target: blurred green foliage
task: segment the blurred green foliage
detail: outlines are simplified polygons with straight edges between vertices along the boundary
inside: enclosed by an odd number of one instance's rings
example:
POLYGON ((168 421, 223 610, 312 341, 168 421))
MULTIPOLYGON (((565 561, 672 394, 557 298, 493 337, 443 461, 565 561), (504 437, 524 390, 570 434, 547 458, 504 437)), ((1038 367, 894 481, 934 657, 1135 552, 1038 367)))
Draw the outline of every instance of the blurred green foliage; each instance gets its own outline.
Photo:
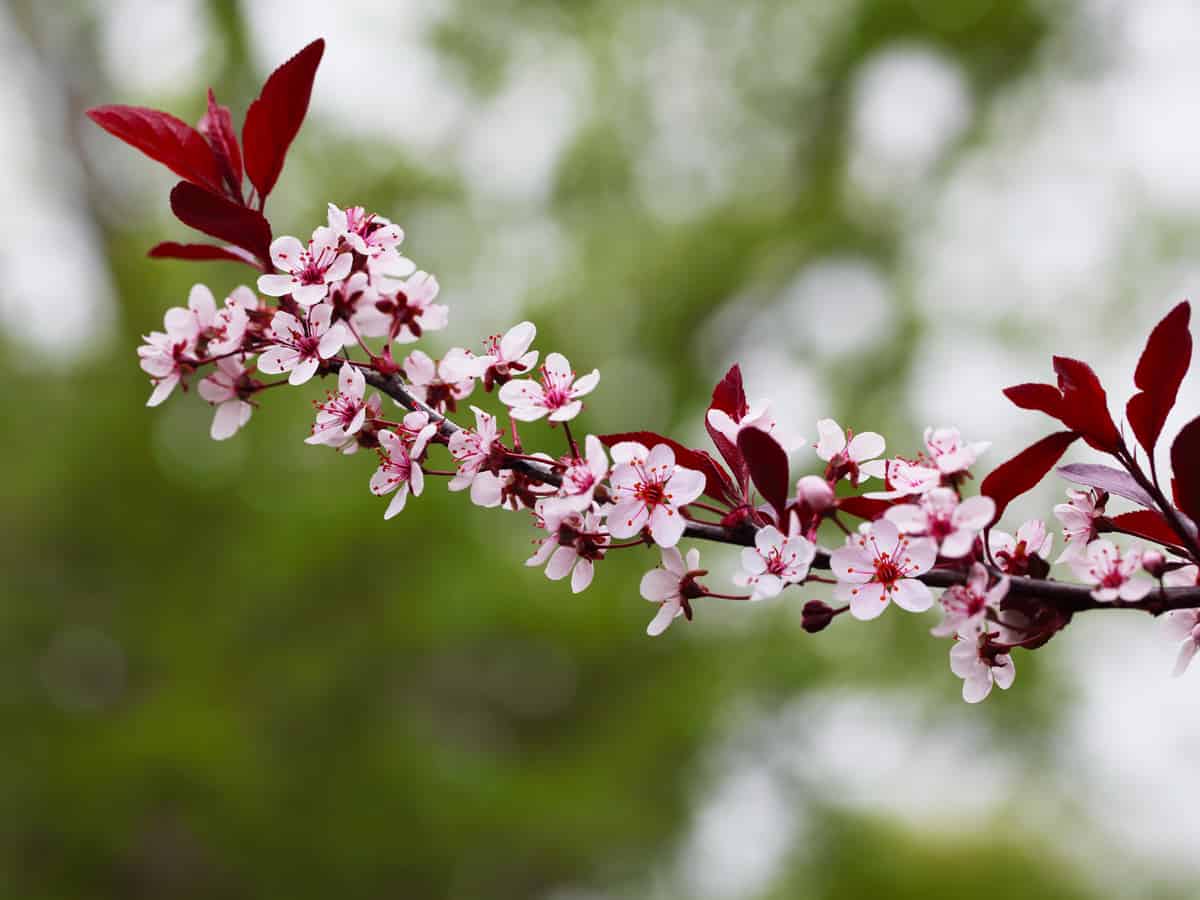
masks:
MULTIPOLYGON (((232 443, 208 441, 209 409, 188 395, 150 412, 132 348, 197 279, 226 289, 245 276, 227 267, 146 261, 144 253, 162 234, 161 199, 118 222, 103 213, 105 187, 96 184, 97 217, 120 303, 116 337, 102 354, 51 372, 5 364, 1 566, 0 689, 7 724, 0 757, 0 895, 27 900, 96 897, 534 897, 577 886, 631 896, 674 895, 653 877, 677 847, 704 790, 708 748, 724 737, 733 708, 770 713, 831 686, 904 684, 940 718, 959 692, 921 620, 889 615, 870 634, 806 636, 797 629, 798 599, 771 609, 710 611, 730 628, 678 627, 656 642, 642 635, 649 613, 635 586, 650 556, 606 561, 592 590, 578 597, 521 565, 530 535, 523 517, 478 510, 435 487, 390 523, 366 488, 371 458, 340 459, 302 444, 310 418, 307 396, 275 396, 232 443)), ((852 249, 894 272, 899 216, 854 216, 842 194, 848 86, 861 61, 898 38, 938 46, 966 71, 981 111, 998 88, 1029 70, 1047 32, 1049 4, 1027 0, 861 0, 821 51, 816 84, 748 84, 746 101, 803 133, 787 183, 766 186, 772 202, 734 199, 683 225, 664 224, 639 198, 629 148, 646 116, 642 89, 619 83, 605 49, 630 0, 460 2, 432 38, 450 70, 480 96, 496 90, 516 39, 527 30, 571 40, 588 52, 611 107, 596 109, 557 166, 548 205, 577 250, 570 272, 522 299, 541 327, 539 346, 559 348, 584 368, 630 357, 647 359, 675 421, 636 422, 603 383, 585 427, 597 431, 694 423, 719 370, 694 352, 696 333, 750 281, 780 281, 810 257, 852 249)), ((995 857, 983 890, 1003 896, 1090 897, 1063 862, 982 821, 978 835, 917 834, 895 824, 812 806, 808 839, 763 898, 960 897, 974 892, 967 873, 995 857)), ((410 226, 412 252, 442 279, 448 296, 495 223, 474 218, 464 186, 406 151, 337 132, 315 119, 298 140, 276 211, 286 232, 321 219, 325 197, 359 201, 400 219, 434 210, 462 226, 437 243, 410 226)), ((898 283, 898 328, 852 376, 839 379, 830 408, 900 437, 916 437, 904 403, 905 367, 923 324, 898 283)), ((971 713, 1036 765, 1059 692, 1023 654, 1020 688, 971 713)), ((241 8, 231 0, 207 6, 224 67, 211 75, 226 102, 243 110, 257 83, 241 8)), ((196 118, 202 84, 180 85, 176 97, 108 97, 98 80, 86 101, 150 102, 196 118)), ((30 42, 43 40, 38 6, 13 4, 30 42)), ((693 14, 721 17, 727 4, 696 3, 693 14)), ((789 3, 752 3, 766 14, 789 3)))

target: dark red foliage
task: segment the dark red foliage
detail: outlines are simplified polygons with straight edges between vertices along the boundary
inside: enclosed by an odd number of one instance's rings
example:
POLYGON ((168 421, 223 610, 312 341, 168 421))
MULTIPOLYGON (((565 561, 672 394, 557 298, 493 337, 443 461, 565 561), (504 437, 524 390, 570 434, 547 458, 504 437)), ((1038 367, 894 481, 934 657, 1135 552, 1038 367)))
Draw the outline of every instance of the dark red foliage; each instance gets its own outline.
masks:
POLYGON ((273 72, 264 85, 259 97, 248 108, 242 134, 246 175, 259 193, 260 205, 274 188, 282 169, 287 152, 306 115, 316 71, 322 57, 325 44, 323 39, 316 39, 273 72))
POLYGON ((865 520, 873 521, 881 517, 889 508, 902 500, 891 500, 871 498, 860 496, 840 498, 837 502, 837 510, 865 520))
POLYGON ((1137 439, 1148 454, 1152 454, 1166 419, 1175 403, 1179 387, 1189 367, 1192 351, 1192 338, 1189 331, 1190 305, 1185 301, 1177 305, 1152 331, 1135 372, 1134 381, 1140 392, 1130 399, 1126 408, 1127 419, 1137 439))
MULTIPOLYGON (((748 407, 739 366, 734 364, 714 389, 710 409, 720 409, 736 421, 740 421, 748 411, 748 407)), ((733 472, 741 489, 743 494, 747 491, 751 476, 749 468, 740 450, 724 435, 708 423, 706 415, 705 426, 713 443, 733 472)))
POLYGON ((1180 546, 1184 543, 1160 512, 1148 509, 1123 513, 1115 516, 1107 517, 1105 521, 1112 529, 1165 545, 1180 546))
POLYGON ((1016 405, 1021 408, 1043 412, 1057 420, 1062 418, 1062 395, 1058 389, 1052 385, 1040 383, 1024 383, 1004 389, 1003 393, 1016 405))
POLYGON ((754 484, 762 496, 776 510, 782 527, 786 530, 786 512, 789 490, 789 467, 787 453, 775 438, 760 429, 749 427, 741 430, 738 435, 737 448, 745 461, 754 484))
POLYGON ((1065 357, 1055 356, 1053 362, 1063 400, 1061 420, 1066 427, 1081 434, 1087 442, 1098 450, 1113 452, 1122 448, 1123 442, 1108 410, 1106 393, 1094 371, 1086 363, 1065 357))
POLYGON ((1171 461, 1173 476, 1173 489, 1176 505, 1194 521, 1200 520, 1200 418, 1196 418, 1184 426, 1172 445, 1171 452, 1171 461))
POLYGON ((202 135, 188 124, 166 112, 140 107, 109 105, 95 107, 87 111, 88 117, 111 134, 164 165, 187 182, 210 191, 221 192, 221 173, 214 153, 202 135))
POLYGON ((1037 442, 999 466, 984 479, 981 486, 981 493, 992 498, 997 506, 993 522, 999 519, 1009 503, 1037 485, 1054 466, 1079 435, 1071 430, 1055 433, 1037 442))
POLYGON ((261 213, 244 206, 240 206, 221 196, 203 190, 187 182, 180 182, 172 191, 170 196, 171 208, 181 222, 204 233, 244 249, 262 262, 265 267, 270 267, 269 250, 271 239, 271 227, 261 213))
POLYGON ((211 87, 208 92, 208 111, 199 124, 199 130, 207 138, 218 166, 229 188, 230 197, 240 202, 242 198, 243 171, 241 155, 229 108, 217 103, 211 87))
POLYGON ((640 443, 649 449, 660 444, 665 444, 671 447, 675 455, 676 463, 680 466, 702 472, 706 480, 705 494, 715 500, 733 505, 738 503, 738 496, 729 476, 716 460, 705 451, 688 448, 672 439, 650 431, 638 431, 634 432, 616 433, 598 436, 602 443, 610 448, 616 444, 627 441, 640 443))
POLYGON ((262 265, 253 255, 237 247, 225 247, 209 244, 163 242, 154 246, 147 254, 153 258, 169 258, 199 261, 229 261, 242 263, 261 269, 262 265))

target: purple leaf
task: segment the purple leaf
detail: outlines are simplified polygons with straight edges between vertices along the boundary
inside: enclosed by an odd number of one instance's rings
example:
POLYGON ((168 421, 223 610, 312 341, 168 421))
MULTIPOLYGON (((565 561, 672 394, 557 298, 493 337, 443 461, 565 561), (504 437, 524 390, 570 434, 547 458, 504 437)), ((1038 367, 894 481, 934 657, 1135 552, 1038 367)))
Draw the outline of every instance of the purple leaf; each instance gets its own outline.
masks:
POLYGON ((1080 463, 1062 466, 1057 469, 1058 474, 1067 480, 1077 484, 1095 488, 1123 497, 1150 509, 1154 509, 1156 505, 1152 497, 1126 472, 1106 465, 1080 463))

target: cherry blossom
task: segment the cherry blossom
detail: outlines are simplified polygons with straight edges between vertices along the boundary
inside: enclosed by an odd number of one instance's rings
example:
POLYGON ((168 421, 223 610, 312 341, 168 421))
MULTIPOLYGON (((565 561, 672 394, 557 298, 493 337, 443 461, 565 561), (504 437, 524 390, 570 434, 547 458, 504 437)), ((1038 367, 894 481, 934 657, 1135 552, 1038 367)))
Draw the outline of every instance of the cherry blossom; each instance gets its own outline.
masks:
POLYGON ((410 490, 413 495, 418 496, 423 492, 424 474, 418 461, 425 449, 425 441, 419 437, 410 444, 394 431, 379 431, 380 449, 380 464, 370 481, 370 491, 380 497, 394 491, 395 495, 384 513, 385 520, 393 517, 403 510, 410 490))
POLYGON ((870 475, 884 479, 887 489, 880 491, 868 492, 863 496, 876 499, 891 499, 923 494, 937 487, 941 481, 941 474, 939 470, 908 460, 898 458, 887 460, 876 460, 866 463, 862 468, 870 475))
POLYGON ((806 506, 814 512, 822 512, 834 506, 836 499, 836 493, 832 484, 820 476, 814 475, 808 475, 800 478, 797 483, 797 501, 806 506))
POLYGON ((202 398, 216 407, 210 433, 212 440, 224 440, 233 436, 251 417, 253 406, 244 399, 244 393, 252 389, 246 368, 240 359, 230 355, 217 361, 213 372, 199 382, 197 389, 202 398))
POLYGON ((818 440, 814 446, 817 456, 828 463, 827 474, 828 480, 835 481, 845 477, 855 484, 860 484, 872 475, 873 466, 864 468, 864 464, 884 453, 886 445, 883 436, 873 432, 866 432, 856 435, 845 430, 833 419, 823 419, 817 422, 818 440))
POLYGON ((653 540, 662 547, 673 547, 683 535, 686 525, 679 508, 697 499, 703 492, 706 483, 703 473, 677 466, 673 449, 665 444, 659 444, 650 450, 636 442, 622 442, 612 448, 613 459, 617 464, 610 478, 612 506, 608 518, 610 532, 617 538, 632 537, 648 527, 653 540))
POLYGON ((356 271, 344 280, 331 285, 328 300, 333 310, 332 320, 351 322, 362 332, 363 322, 373 309, 378 295, 376 290, 370 283, 368 275, 365 271, 356 271))
POLYGON ((503 459, 503 449, 499 443, 501 435, 496 417, 473 405, 472 410, 475 416, 476 426, 473 430, 465 428, 456 431, 448 438, 448 450, 458 464, 458 469, 448 486, 450 491, 460 491, 470 487, 484 465, 496 459, 503 459))
POLYGON ((1013 684, 1015 677, 1015 666, 1009 654, 993 652, 989 647, 987 634, 959 640, 950 651, 950 665, 953 673, 964 680, 962 696, 967 703, 979 703, 989 695, 994 685, 1006 690, 1013 684))
POLYGON ((966 472, 977 460, 979 456, 991 446, 990 442, 963 442, 958 428, 946 427, 937 428, 927 427, 924 433, 924 441, 928 457, 943 475, 954 475, 966 472))
POLYGON ((577 380, 566 358, 557 352, 548 354, 541 370, 541 383, 528 379, 509 381, 500 388, 499 398, 510 410, 511 416, 519 421, 534 421, 546 416, 552 422, 564 422, 572 419, 584 408, 580 398, 590 393, 597 386, 600 376, 597 369, 577 380))
POLYGON ((582 457, 564 457, 562 461, 566 465, 562 472, 562 482, 559 499, 555 501, 568 509, 583 511, 592 505, 596 490, 607 476, 609 471, 608 459, 602 442, 594 435, 587 435, 584 444, 586 454, 582 457))
POLYGON ((513 376, 528 373, 537 364, 538 352, 529 349, 536 336, 536 328, 532 322, 524 321, 510 328, 503 336, 493 335, 484 341, 485 354, 477 358, 477 376, 483 379, 485 391, 491 391, 494 385, 505 385, 513 376))
POLYGON ((194 352, 198 329, 195 317, 188 309, 174 307, 167 310, 164 319, 164 332, 155 331, 143 337, 145 343, 137 349, 141 368, 150 375, 154 388, 145 405, 152 407, 159 405, 168 398, 185 373, 191 370, 191 357, 194 352))
POLYGON ((460 372, 471 367, 459 364, 455 361, 468 351, 457 349, 449 352, 442 362, 435 362, 423 351, 415 350, 406 357, 403 366, 413 393, 416 397, 439 412, 453 412, 457 410, 457 402, 469 396, 474 388, 474 377, 460 378, 460 372))
POLYGON ((1070 557, 1067 561, 1079 579, 1096 587, 1090 594, 1097 600, 1103 602, 1142 600, 1152 589, 1154 585, 1148 580, 1132 578, 1141 566, 1141 554, 1134 549, 1123 553, 1110 540, 1100 539, 1089 542, 1084 552, 1070 557))
POLYGON ((218 356, 238 350, 241 346, 249 321, 248 310, 257 309, 258 299, 247 286, 239 286, 230 294, 222 308, 218 310, 211 290, 203 284, 195 284, 189 293, 188 308, 195 318, 196 343, 198 351, 213 356, 218 356))
POLYGON ((942 622, 931 630, 932 635, 942 637, 957 635, 964 638, 974 638, 984 629, 988 610, 998 611, 1000 603, 1007 594, 1011 580, 1006 576, 1002 577, 989 589, 989 574, 982 564, 976 562, 971 567, 966 584, 953 586, 944 591, 939 599, 943 612, 942 622))
POLYGON ((594 562, 604 558, 604 548, 609 542, 608 532, 599 515, 594 512, 582 513, 547 504, 545 500, 537 504, 538 525, 549 533, 539 541, 539 548, 526 562, 527 567, 546 564, 545 573, 550 580, 560 580, 570 573, 572 593, 581 593, 591 584, 594 574, 594 562))
POLYGON ((815 545, 800 535, 786 536, 775 527, 769 525, 757 531, 755 538, 755 547, 743 549, 741 556, 742 570, 733 576, 733 582, 738 586, 753 586, 752 599, 757 600, 778 596, 788 584, 802 583, 807 577, 810 565, 815 557, 815 545))
POLYGON ((328 293, 330 284, 346 278, 350 273, 353 262, 352 253, 338 253, 339 236, 328 227, 317 227, 307 248, 295 237, 285 236, 275 239, 270 246, 270 255, 276 269, 288 274, 268 274, 258 277, 258 288, 264 294, 275 297, 290 295, 298 305, 309 307, 325 299, 328 293))
POLYGON ((362 206, 354 206, 343 209, 329 202, 327 216, 328 228, 333 232, 334 236, 343 239, 355 251, 365 256, 374 257, 396 248, 404 240, 404 232, 400 227, 377 215, 367 213, 362 206))
POLYGON ((989 533, 989 547, 998 566, 1005 572, 1012 575, 1024 575, 1029 573, 1031 557, 1037 557, 1044 561, 1048 561, 1054 538, 1040 518, 1024 522, 1018 529, 1015 537, 1005 532, 993 530, 989 533))
POLYGON ((931 569, 938 553, 936 544, 932 539, 902 537, 896 525, 885 518, 869 524, 862 532, 848 537, 846 545, 831 553, 831 568, 838 579, 834 594, 840 602, 849 603, 851 615, 861 620, 873 619, 880 615, 893 599, 900 607, 912 612, 922 612, 932 607, 933 599, 930 589, 916 578, 931 569))
POLYGON ((359 369, 348 362, 342 364, 338 380, 338 393, 329 396, 325 402, 319 405, 311 436, 305 439, 305 443, 340 446, 348 442, 363 426, 367 413, 367 406, 364 399, 366 385, 365 378, 359 369))
POLYGON ((1168 638, 1181 643, 1173 673, 1176 678, 1184 674, 1200 646, 1200 609, 1183 609, 1168 612, 1164 617, 1162 627, 1168 638))
POLYGON ((1185 565, 1177 569, 1166 573, 1162 579, 1164 585, 1168 587, 1195 587, 1200 586, 1200 567, 1193 565, 1185 565))
MULTIPOLYGON (((474 504, 486 508, 502 508, 510 510, 531 509, 544 500, 553 497, 555 490, 519 469, 502 469, 497 472, 481 470, 471 482, 469 496, 474 504)), ((533 454, 536 460, 549 464, 553 460, 544 454, 533 454)))
POLYGON ((272 320, 269 338, 276 343, 261 355, 258 362, 258 370, 270 374, 290 373, 289 383, 298 386, 310 380, 323 359, 328 359, 340 351, 348 340, 343 323, 331 323, 332 307, 324 303, 310 308, 303 323, 290 313, 281 310, 276 312, 272 320))
POLYGON ((660 604, 659 610, 647 627, 647 635, 656 636, 664 632, 675 618, 682 614, 691 619, 690 600, 705 595, 705 591, 694 579, 706 573, 699 568, 700 556, 698 549, 690 549, 684 558, 676 547, 662 547, 661 551, 662 567, 647 572, 641 580, 640 593, 646 600, 660 604))
POLYGON ((940 556, 956 559, 970 554, 977 536, 991 523, 995 513, 995 503, 990 497, 976 496, 960 501, 957 492, 949 488, 936 488, 921 496, 918 503, 897 505, 887 509, 886 518, 896 524, 903 534, 930 537, 938 543, 940 556))
POLYGON ((356 320, 363 335, 369 337, 386 337, 401 344, 417 342, 425 332, 445 329, 449 321, 449 306, 433 303, 439 292, 439 283, 435 277, 420 270, 403 282, 395 283, 385 280, 378 284, 378 297, 371 303, 363 304, 356 320))
POLYGON ((736 446, 738 434, 745 428, 756 428, 767 433, 773 433, 777 424, 770 412, 770 402, 764 399, 757 402, 749 407, 745 415, 736 420, 723 410, 718 408, 709 408, 706 417, 708 424, 736 446))
POLYGON ((1107 495, 1101 497, 1094 492, 1070 489, 1066 492, 1070 502, 1054 506, 1053 512, 1062 525, 1066 547, 1056 562, 1069 562, 1072 557, 1082 557, 1088 545, 1097 535, 1096 520, 1103 515, 1107 495))

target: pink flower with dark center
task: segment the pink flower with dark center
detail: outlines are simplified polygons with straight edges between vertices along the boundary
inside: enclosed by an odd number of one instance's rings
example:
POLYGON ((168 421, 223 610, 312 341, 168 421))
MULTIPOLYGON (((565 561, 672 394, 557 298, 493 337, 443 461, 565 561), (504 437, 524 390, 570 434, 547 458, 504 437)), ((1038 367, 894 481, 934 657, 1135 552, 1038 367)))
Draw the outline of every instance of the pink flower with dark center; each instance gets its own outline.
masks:
POLYGON ((410 444, 395 432, 386 430, 379 432, 380 448, 380 464, 370 481, 370 491, 380 497, 392 492, 396 492, 384 515, 385 520, 393 517, 403 510, 410 490, 413 495, 418 496, 423 492, 424 474, 418 461, 425 450, 426 440, 419 437, 410 444))
POLYGON ((957 635, 966 638, 975 637, 984 629, 988 610, 998 611, 1000 603, 1007 594, 1010 582, 1007 576, 1001 578, 989 589, 989 574, 981 563, 973 563, 966 584, 953 586, 944 591, 940 599, 943 612, 943 621, 931 630, 932 635, 942 637, 957 635))
POLYGON ((707 423, 736 446, 738 434, 745 428, 756 428, 769 434, 774 432, 777 423, 770 412, 770 401, 760 400, 748 409, 745 415, 736 420, 723 410, 718 408, 710 408, 706 414, 707 423))
POLYGON ((297 304, 308 307, 326 299, 330 283, 339 281, 349 276, 353 261, 352 253, 338 253, 339 238, 330 228, 318 227, 307 247, 294 237, 284 236, 273 241, 270 247, 271 259, 277 269, 288 274, 265 274, 258 279, 258 288, 265 295, 278 297, 290 294, 297 304))
POLYGON ((663 547, 673 547, 678 541, 687 526, 679 509, 697 499, 703 492, 706 483, 703 473, 677 466, 673 449, 664 443, 648 451, 642 444, 624 441, 612 448, 613 461, 617 464, 610 478, 612 507, 608 515, 609 530, 614 537, 624 538, 636 535, 648 527, 653 541, 663 547))
POLYGON ((328 299, 333 311, 332 318, 334 322, 344 321, 354 323, 358 329, 362 330, 361 320, 366 310, 372 309, 378 293, 370 283, 366 271, 353 272, 348 278, 331 285, 328 299))
POLYGON ((1048 532, 1042 520, 1029 520, 1020 526, 1015 536, 993 529, 989 534, 989 543, 992 554, 998 566, 1006 573, 1012 575, 1025 575, 1029 573, 1031 560, 1036 557, 1047 563, 1053 544, 1053 535, 1048 532))
POLYGON ((1094 491, 1084 491, 1071 489, 1066 492, 1070 502, 1054 506, 1053 512, 1062 525, 1066 547, 1056 562, 1070 562, 1071 558, 1083 557, 1090 542, 1097 537, 1096 520, 1103 516, 1108 495, 1101 495, 1094 491))
POLYGON ((873 432, 866 432, 856 435, 843 429, 837 422, 831 419, 823 419, 817 422, 818 442, 813 445, 819 458, 827 462, 827 480, 837 481, 844 477, 849 478, 853 484, 860 484, 873 474, 863 465, 883 453, 886 445, 882 436, 873 432))
POLYGON ((338 393, 329 395, 324 403, 320 403, 311 435, 304 441, 309 444, 320 444, 340 447, 349 441, 363 427, 367 414, 367 406, 364 399, 366 383, 362 371, 347 361, 339 372, 338 393))
POLYGON ((188 307, 196 321, 196 337, 197 353, 207 356, 220 356, 239 349, 249 323, 248 310, 257 309, 258 299, 248 287, 240 286, 234 290, 226 300, 223 308, 218 310, 211 290, 202 284, 195 284, 189 294, 188 307))
MULTIPOLYGON (((502 508, 510 510, 534 509, 538 504, 554 497, 554 488, 521 470, 515 469, 501 469, 496 472, 481 470, 471 483, 469 496, 475 505, 485 508, 502 508)), ((544 454, 533 454, 534 457, 548 464, 552 459, 544 454)))
POLYGON ((845 546, 831 553, 831 567, 838 580, 834 593, 838 600, 849 604, 851 615, 862 620, 872 619, 882 614, 890 601, 911 612, 922 612, 932 607, 933 599, 929 588, 917 579, 932 568, 937 556, 937 545, 932 539, 901 537, 897 526, 885 518, 869 524, 858 534, 849 536, 845 546))
POLYGON ((675 618, 682 614, 691 620, 692 614, 690 601, 706 595, 706 591, 695 579, 707 573, 699 568, 700 554, 695 548, 689 550, 685 559, 676 547, 662 547, 661 551, 662 567, 647 572, 643 577, 640 586, 640 593, 646 600, 659 604, 658 612, 647 627, 647 635, 656 636, 664 632, 675 618))
MULTIPOLYGON (((1183 675, 1200 647, 1200 609, 1183 609, 1168 612, 1164 617, 1163 628, 1169 639, 1180 642, 1179 650, 1173 674, 1177 677, 1183 675)), ((1196 581, 1193 575, 1193 586, 1196 581)))
POLYGON ((151 407, 159 405, 166 400, 184 375, 192 370, 198 332, 196 317, 189 309, 174 307, 166 311, 164 318, 165 332, 152 332, 142 338, 146 343, 137 349, 141 368, 150 375, 154 387, 146 405, 151 407))
POLYGON ((479 408, 472 406, 476 422, 475 430, 464 428, 453 433, 448 440, 448 450, 458 464, 458 469, 448 486, 450 491, 461 491, 471 486, 476 477, 486 465, 501 463, 505 457, 500 441, 501 434, 495 417, 479 408))
POLYGON ((568 509, 579 511, 587 510, 592 504, 596 490, 607 476, 609 471, 608 459, 602 442, 592 434, 585 437, 585 455, 581 457, 563 457, 562 483, 559 498, 556 502, 568 509))
POLYGON ((594 390, 600 379, 599 371, 595 370, 577 380, 566 358, 560 353, 549 353, 541 370, 541 383, 528 379, 510 381, 501 387, 498 398, 508 407, 513 418, 519 421, 534 421, 547 416, 550 422, 567 421, 574 418, 583 408, 580 398, 594 390))
POLYGON ((477 375, 483 379, 485 390, 490 392, 494 385, 505 385, 513 376, 524 374, 532 370, 538 359, 538 352, 529 349, 536 335, 536 327, 530 322, 526 321, 513 326, 503 335, 492 335, 484 340, 484 355, 477 358, 479 369, 477 375))
POLYGON ((867 492, 864 496, 874 499, 892 499, 923 494, 937 487, 941 481, 941 474, 939 470, 910 460, 897 458, 889 460, 875 460, 865 464, 862 469, 871 475, 883 479, 886 485, 886 490, 867 492))
POLYGON ((1153 584, 1148 580, 1132 578, 1141 567, 1141 553, 1135 549, 1123 553, 1110 541, 1102 539, 1089 542, 1083 553, 1069 557, 1068 562, 1077 577, 1088 584, 1096 586, 1090 596, 1101 602, 1125 601, 1129 602, 1141 600, 1152 590, 1153 584))
POLYGON ((474 387, 474 377, 458 378, 459 371, 470 367, 459 362, 467 351, 454 347, 441 362, 436 362, 421 350, 414 351, 405 359, 403 367, 414 396, 439 412, 455 412, 459 401, 469 396, 474 387))
POLYGON ((373 302, 363 305, 356 320, 363 335, 371 337, 386 337, 401 344, 416 342, 427 331, 443 330, 449 322, 449 306, 433 303, 440 291, 436 277, 422 271, 414 274, 404 282, 392 282, 384 280, 377 282, 378 296, 373 302))
POLYGON ((270 374, 291 373, 288 380, 291 385, 302 385, 312 378, 323 359, 329 359, 342 349, 348 338, 343 323, 330 324, 332 311, 330 305, 322 303, 308 310, 304 323, 283 310, 275 312, 268 337, 276 344, 261 354, 258 363, 259 371, 270 374))
POLYGON ((924 431, 924 441, 929 458, 943 475, 956 475, 967 471, 990 446, 990 442, 964 442, 957 428, 928 428, 924 431))
POLYGON ((233 436, 251 417, 253 406, 244 399, 251 395, 257 387, 249 376, 241 360, 233 355, 217 361, 215 370, 199 382, 197 389, 202 398, 216 407, 210 433, 213 440, 224 440, 233 436))
POLYGON ((545 500, 537 503, 538 526, 548 532, 547 536, 539 541, 538 550, 526 562, 527 567, 546 564, 545 573, 552 580, 559 580, 571 574, 572 593, 580 593, 591 584, 594 574, 594 562, 604 558, 605 548, 609 542, 608 530, 603 524, 600 516, 593 512, 582 513, 557 507, 547 507, 545 500))
POLYGON ((365 256, 374 257, 396 248, 403 241, 404 233, 402 229, 388 220, 373 213, 367 213, 362 206, 354 206, 341 209, 332 203, 328 203, 328 226, 335 236, 341 238, 355 251, 365 256))
POLYGON ((810 565, 815 557, 815 545, 800 535, 786 536, 775 527, 768 525, 755 534, 755 547, 743 549, 741 554, 742 570, 733 576, 733 582, 740 586, 753 588, 752 599, 757 600, 778 596, 788 584, 802 583, 807 577, 810 565))
POLYGON ((953 673, 964 680, 962 692, 963 699, 969 703, 979 703, 990 694, 993 685, 1007 690, 1015 681, 1015 667, 1009 654, 996 652, 990 648, 987 633, 959 640, 950 651, 950 665, 953 673))
POLYGON ((995 503, 990 497, 977 496, 960 501, 955 490, 948 488, 936 488, 921 496, 917 504, 903 504, 891 507, 885 513, 886 518, 896 524, 903 534, 930 537, 938 543, 940 556, 957 559, 969 555, 977 537, 991 522, 995 513, 995 503))

